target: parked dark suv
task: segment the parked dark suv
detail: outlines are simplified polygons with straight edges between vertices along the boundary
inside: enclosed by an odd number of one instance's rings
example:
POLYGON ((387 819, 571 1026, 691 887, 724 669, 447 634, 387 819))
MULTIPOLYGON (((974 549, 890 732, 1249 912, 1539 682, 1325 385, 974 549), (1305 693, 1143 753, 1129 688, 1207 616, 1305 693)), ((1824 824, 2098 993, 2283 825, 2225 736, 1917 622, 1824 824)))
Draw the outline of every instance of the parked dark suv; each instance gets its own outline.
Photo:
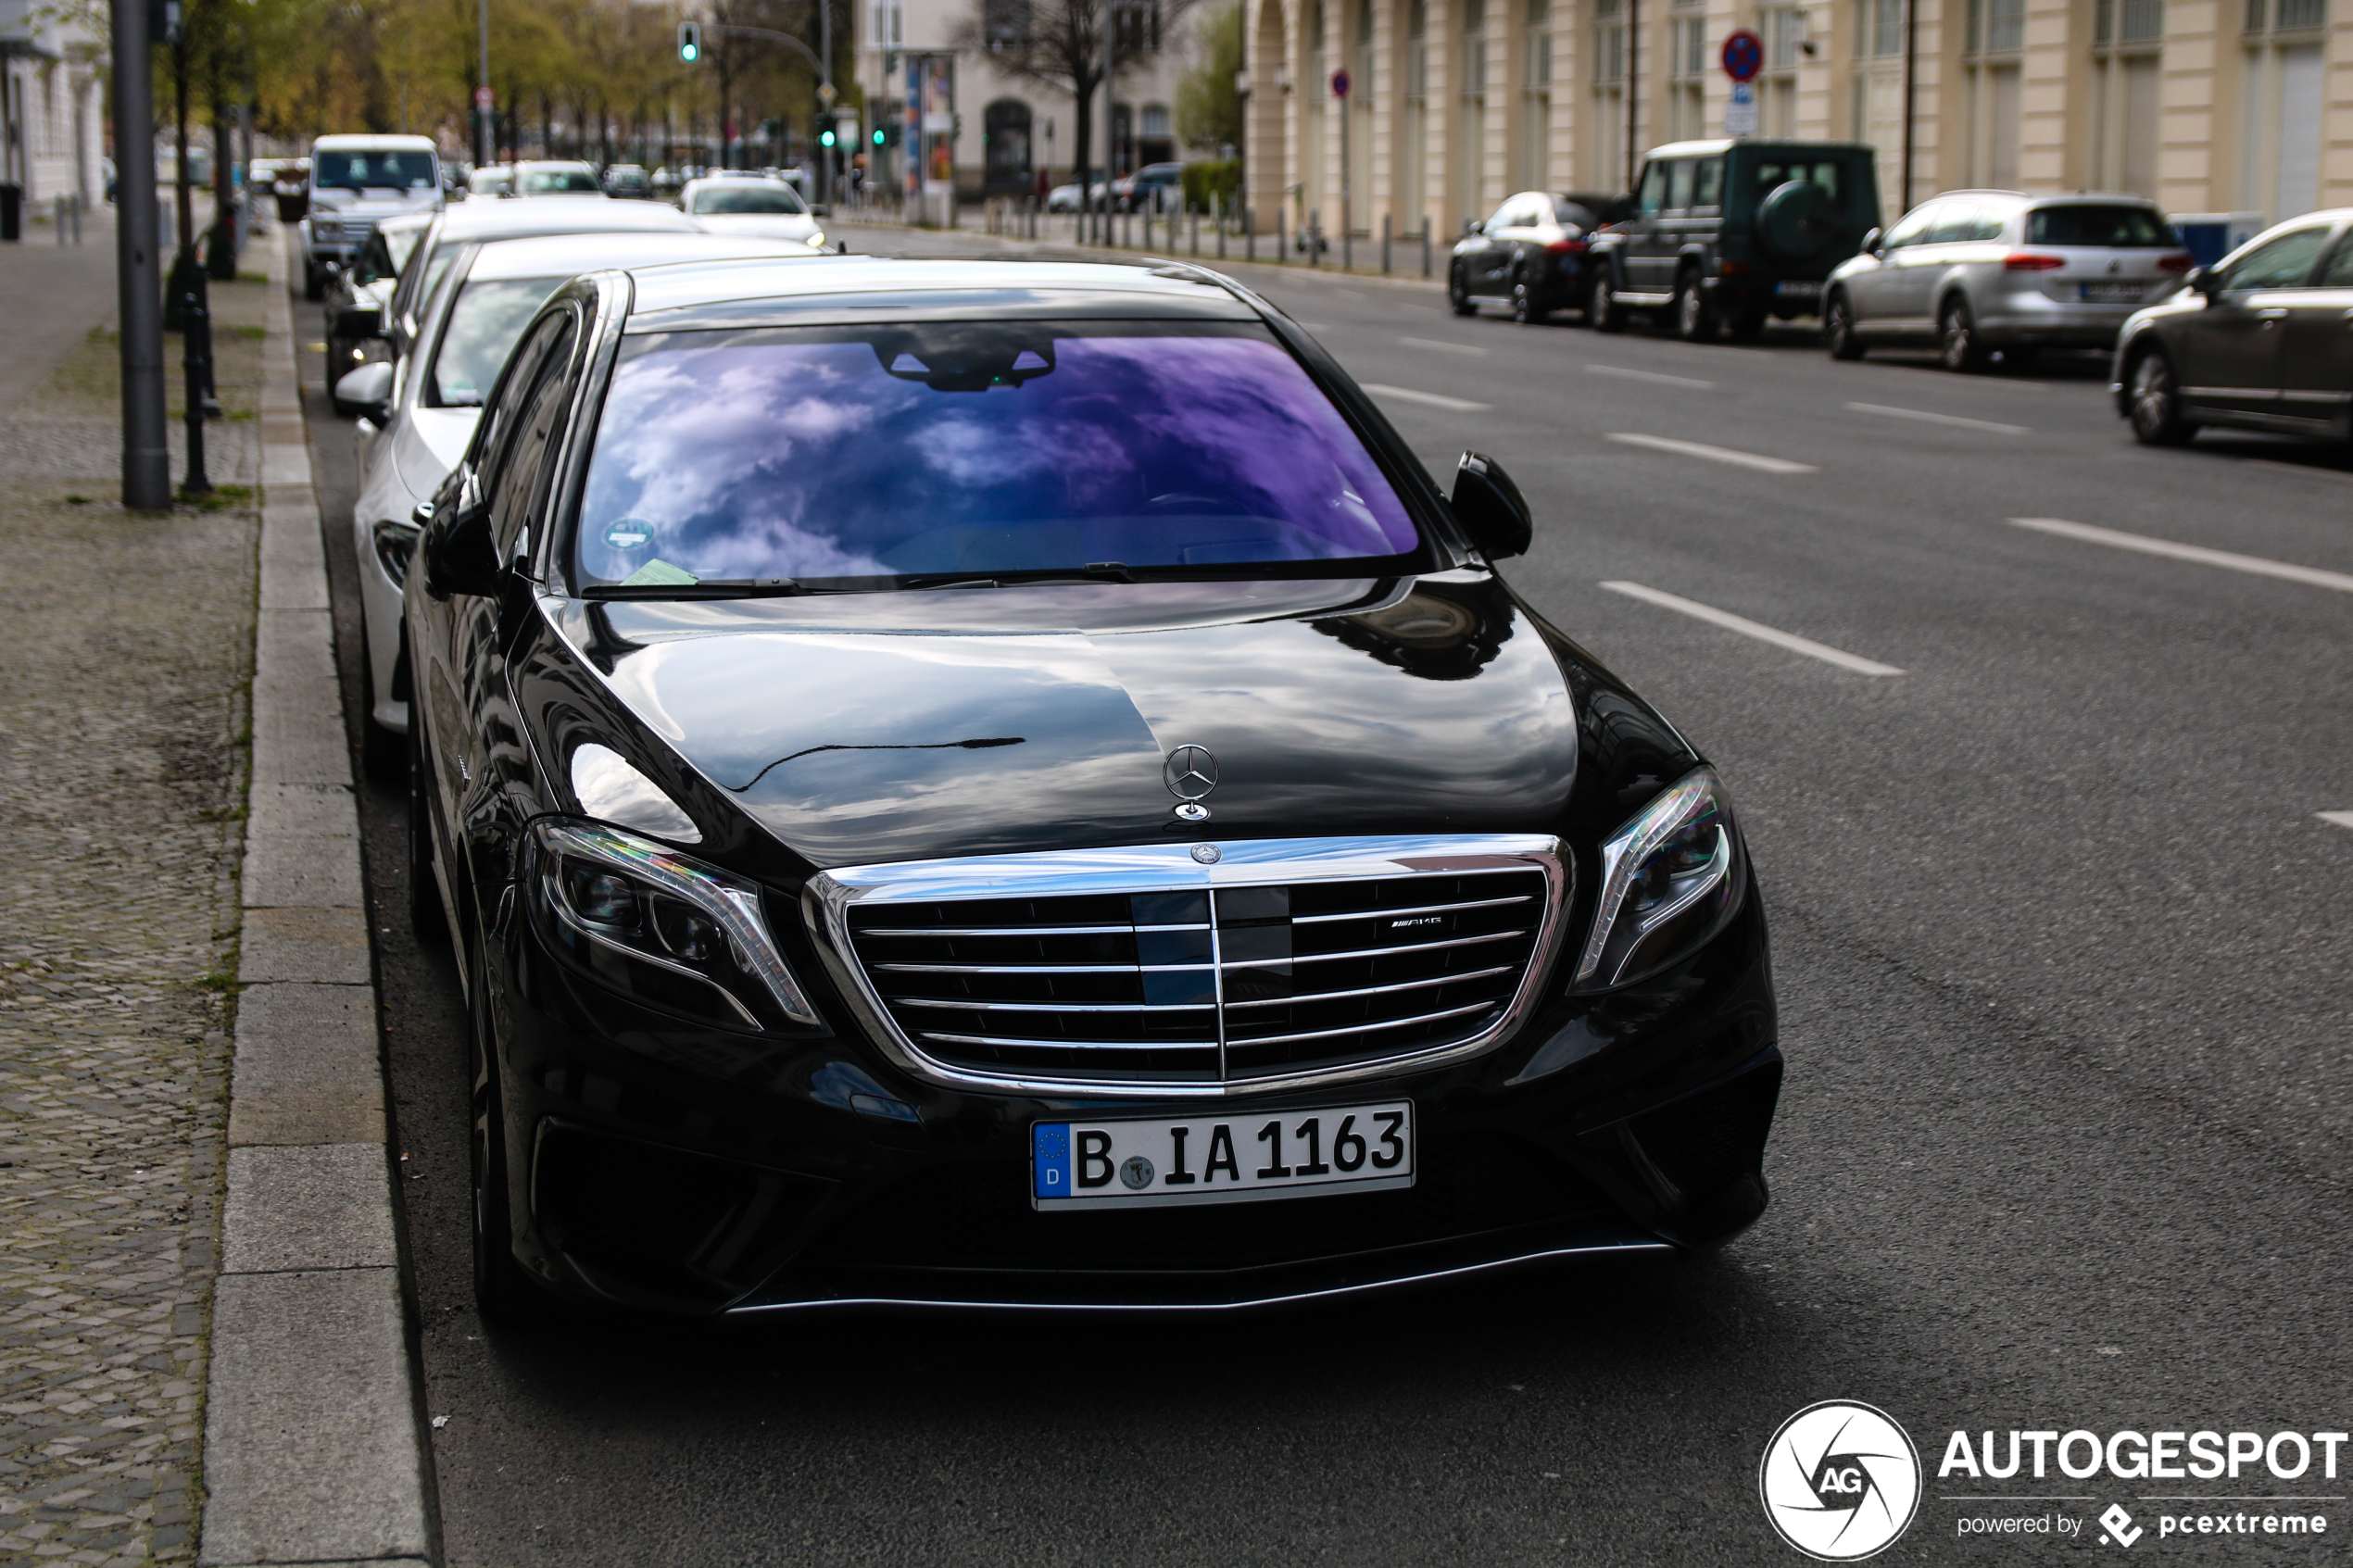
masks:
POLYGON ((1864 235, 1881 223, 1874 148, 1861 144, 1717 140, 1671 144, 1650 152, 1628 219, 1592 241, 1591 320, 1604 331, 1621 330, 1631 308, 1655 309, 1687 340, 1711 340, 1724 323, 1741 339, 1760 335, 1768 320, 1815 314, 1830 271, 1858 250, 1864 235))

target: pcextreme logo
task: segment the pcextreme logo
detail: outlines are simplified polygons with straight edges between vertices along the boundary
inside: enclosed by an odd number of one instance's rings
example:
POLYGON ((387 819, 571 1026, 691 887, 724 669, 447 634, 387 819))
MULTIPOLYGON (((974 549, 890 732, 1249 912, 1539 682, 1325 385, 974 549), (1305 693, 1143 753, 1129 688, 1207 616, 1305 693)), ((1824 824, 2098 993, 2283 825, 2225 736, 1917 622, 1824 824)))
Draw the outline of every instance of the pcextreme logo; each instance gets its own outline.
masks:
POLYGON ((1918 1451, 1901 1425, 1874 1406, 1831 1399, 1806 1408, 1785 1421, 1768 1444, 1759 1470, 1760 1495, 1768 1522, 1791 1547, 1820 1562, 1852 1562, 1869 1558, 1897 1540, 1912 1522, 1920 1499, 1922 1468, 1918 1451))

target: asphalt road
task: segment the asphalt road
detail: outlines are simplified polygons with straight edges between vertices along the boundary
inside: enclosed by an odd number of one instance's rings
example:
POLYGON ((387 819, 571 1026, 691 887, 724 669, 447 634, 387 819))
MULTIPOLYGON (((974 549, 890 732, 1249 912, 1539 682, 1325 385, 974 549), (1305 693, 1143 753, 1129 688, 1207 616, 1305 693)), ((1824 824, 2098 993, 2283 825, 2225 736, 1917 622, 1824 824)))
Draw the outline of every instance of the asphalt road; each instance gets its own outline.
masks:
MULTIPOLYGON (((2055 1537, 1962 1538, 1963 1518, 2157 1511, 2148 1492, 2319 1495, 2327 1537, 2140 1540, 2171 1561, 2331 1561, 2353 1528, 2352 1480, 2243 1474, 2238 1484, 1935 1478, 1953 1430, 2343 1430, 2353 1424, 2353 1350, 2347 1338, 2353 833, 2315 814, 2353 809, 2353 592, 2011 523, 2043 518, 2336 573, 2353 573, 2353 459, 2248 438, 2142 450, 2109 410, 2096 361, 1962 379, 1898 355, 1838 365, 1793 332, 1751 348, 1452 318, 1434 292, 1256 270, 1252 280, 1380 393, 1395 424, 1442 477, 1467 445, 1506 464, 1541 518, 1535 552, 1507 573, 1533 602, 1653 697, 1721 768, 1742 809, 1772 914, 1789 1078, 1768 1167, 1775 1207, 1726 1252, 1697 1261, 1576 1268, 1238 1321, 809 1317, 762 1324, 591 1323, 534 1337, 485 1335, 467 1296, 462 1017, 451 962, 407 935, 394 787, 371 786, 363 809, 430 1411, 448 1563, 1797 1562, 1768 1531, 1755 1492, 1759 1455, 1782 1419, 1818 1399, 1869 1400, 1906 1425, 1931 1467, 1919 1519, 1881 1561, 2010 1560, 2069 1549, 2055 1537), (1601 584, 1668 594, 1902 672, 1870 675, 1601 584), (1685 441, 1803 467, 1777 471, 1625 441, 1685 441), (2076 1501, 1956 1501, 1991 1493, 2076 1501)), ((312 395, 323 510, 349 516, 348 436, 312 395)), ((347 678, 357 695, 349 535, 330 525, 347 678)), ((864 231, 855 249, 936 248, 939 241, 864 231)))

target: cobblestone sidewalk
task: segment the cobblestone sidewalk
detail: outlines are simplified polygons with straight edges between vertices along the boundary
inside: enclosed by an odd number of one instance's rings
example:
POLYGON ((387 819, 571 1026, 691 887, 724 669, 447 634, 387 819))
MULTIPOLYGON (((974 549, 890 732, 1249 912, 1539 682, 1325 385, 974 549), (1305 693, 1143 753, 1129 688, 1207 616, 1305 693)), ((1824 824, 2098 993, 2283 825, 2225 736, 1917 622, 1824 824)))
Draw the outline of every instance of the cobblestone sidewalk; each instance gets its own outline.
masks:
MULTIPOLYGON (((208 427, 209 466, 225 505, 141 518, 120 508, 116 346, 103 332, 69 354, 31 400, 0 411, 0 810, 9 822, 11 857, 0 882, 0 1563, 193 1562, 206 1327, 215 1271, 230 1017, 225 977, 234 971, 245 707, 255 612, 257 411, 264 283, 215 284, 219 391, 231 417, 208 427)), ((1 272, 0 316, 44 302, 13 298, 1 272)))

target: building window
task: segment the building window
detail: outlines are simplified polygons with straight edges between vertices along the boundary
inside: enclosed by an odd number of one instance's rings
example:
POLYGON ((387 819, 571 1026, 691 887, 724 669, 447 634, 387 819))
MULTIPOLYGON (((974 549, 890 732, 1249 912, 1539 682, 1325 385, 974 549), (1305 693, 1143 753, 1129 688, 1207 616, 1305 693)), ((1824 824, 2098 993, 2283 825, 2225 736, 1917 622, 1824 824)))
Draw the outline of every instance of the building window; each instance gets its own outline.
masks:
POLYGON ((894 50, 903 46, 903 7, 901 0, 870 0, 871 43, 875 48, 894 50))
POLYGON ((2325 43, 2314 34, 2325 22, 2325 0, 2247 0, 2241 64, 2242 134, 2238 183, 2241 207, 2266 213, 2275 222, 2315 209, 2319 206, 2326 82, 2325 43))
POLYGON ((1758 12, 1757 26, 1765 45, 1764 68, 1757 82, 1760 132, 1767 137, 1788 140, 1797 135, 1798 67, 1805 40, 1805 13, 1793 5, 1768 6, 1758 12))
POLYGON ((1619 191, 1627 181, 1627 30, 1624 0, 1593 0, 1592 48, 1590 74, 1591 93, 1589 108, 1591 133, 1584 139, 1592 153, 1586 180, 1598 191, 1619 191))
POLYGON ((1488 83, 1488 42, 1485 36, 1486 0, 1464 0, 1458 181, 1458 202, 1465 217, 1477 218, 1486 211, 1491 204, 1484 188, 1486 114, 1485 94, 1488 83))
POLYGON ((1427 0, 1409 0, 1406 9, 1403 73, 1403 125, 1398 174, 1399 205, 1404 224, 1416 227, 1425 217, 1426 160, 1428 154, 1427 100, 1428 73, 1427 0))
POLYGON ((1854 31, 1850 47, 1851 59, 1849 134, 1853 140, 1870 143, 1878 151, 1877 165, 1882 198, 1892 216, 1902 199, 1903 90, 1903 57, 1906 48, 1904 0, 1855 0, 1852 10, 1854 31))
POLYGON ((2158 194, 2158 153, 2161 139, 2161 47, 2165 24, 2164 0, 2095 0, 2091 74, 2093 120, 2089 178, 2099 188, 2128 192, 2154 199, 2158 194))
MULTIPOLYGON (((1669 89, 1667 101, 1669 140, 1691 140, 1705 134, 1705 83, 1707 66, 1706 20, 1704 16, 1670 16, 1667 32, 1669 89)), ((1675 0, 1679 10, 1693 0, 1675 0)))
POLYGON ((2020 183, 2019 153, 2021 106, 2020 54, 2023 45, 2025 0, 1968 0, 1964 38, 1963 90, 1968 179, 1970 184, 1984 188, 2013 189, 2020 183))
POLYGON ((993 193, 1026 192, 1031 182, 1031 111, 1027 105, 1017 100, 999 100, 988 105, 983 112, 985 186, 993 193))
POLYGON ((1549 163, 1552 110, 1553 40, 1551 30, 1551 0, 1526 0, 1526 44, 1521 125, 1520 171, 1517 182, 1523 189, 1541 189, 1550 186, 1549 163))

